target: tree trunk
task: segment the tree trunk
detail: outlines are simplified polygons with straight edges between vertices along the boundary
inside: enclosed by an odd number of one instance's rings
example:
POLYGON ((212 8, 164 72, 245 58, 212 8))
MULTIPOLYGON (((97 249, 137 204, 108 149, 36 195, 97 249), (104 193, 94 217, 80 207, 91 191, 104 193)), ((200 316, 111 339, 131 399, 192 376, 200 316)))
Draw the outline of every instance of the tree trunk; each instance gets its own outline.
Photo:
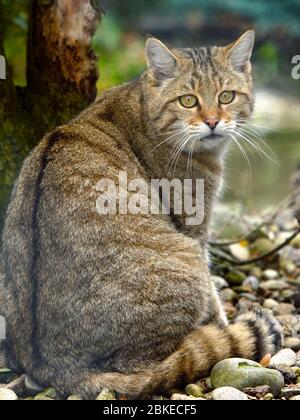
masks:
MULTIPOLYGON (((101 15, 100 11, 94 0, 32 0, 29 22, 27 57, 27 86, 23 88, 14 87, 8 68, 6 80, 0 80, 0 185, 0 229, 1 229, 8 198, 17 172, 24 158, 46 132, 71 119, 94 100, 96 96, 96 84, 98 76, 96 56, 92 50, 92 39, 101 15)), ((3 34, 0 27, 0 55, 5 56, 3 41, 3 34)))

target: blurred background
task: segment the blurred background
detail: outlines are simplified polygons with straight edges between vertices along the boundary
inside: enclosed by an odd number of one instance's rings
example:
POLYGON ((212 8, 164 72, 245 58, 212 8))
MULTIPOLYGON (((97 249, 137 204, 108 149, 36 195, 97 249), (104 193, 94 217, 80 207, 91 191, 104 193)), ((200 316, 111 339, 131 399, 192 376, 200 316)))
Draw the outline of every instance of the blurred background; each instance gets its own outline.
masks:
MULTIPOLYGON (((227 159, 227 188, 224 199, 228 202, 236 202, 246 210, 255 211, 277 204, 289 193, 292 179, 300 163, 300 81, 292 78, 292 57, 300 54, 300 0, 138 0, 105 0, 98 2, 105 13, 94 37, 94 47, 99 57, 100 78, 98 84, 99 93, 113 85, 125 82, 139 75, 145 68, 144 43, 148 35, 156 36, 171 46, 197 46, 218 44, 222 45, 231 42, 247 29, 255 27, 257 35, 257 40, 253 59, 255 87, 257 96, 255 122, 264 133, 268 145, 274 154, 260 142, 267 155, 272 155, 272 160, 248 149, 248 153, 252 168, 252 176, 248 164, 239 151, 233 147, 227 159)), ((25 84, 27 13, 28 1, 9 3, 10 12, 7 26, 5 43, 7 58, 12 70, 15 83, 21 86, 25 84)))

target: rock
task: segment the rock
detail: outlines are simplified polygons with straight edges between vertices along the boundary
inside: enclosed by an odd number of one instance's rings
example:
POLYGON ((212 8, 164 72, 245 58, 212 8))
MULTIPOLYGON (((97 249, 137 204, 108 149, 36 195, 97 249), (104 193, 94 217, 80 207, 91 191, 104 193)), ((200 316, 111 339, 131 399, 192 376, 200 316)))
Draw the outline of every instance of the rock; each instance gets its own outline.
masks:
POLYGON ((244 400, 249 400, 249 399, 246 394, 233 387, 222 387, 216 389, 212 392, 212 396, 213 400, 218 401, 227 401, 240 400, 240 401, 244 400))
POLYGON ((246 276, 243 272, 234 270, 232 270, 227 274, 226 279, 232 287, 233 286, 238 286, 242 284, 246 277, 246 276))
POLYGON ((260 285, 262 289, 267 290, 282 290, 287 289, 290 287, 288 283, 286 281, 282 280, 269 280, 262 282, 260 285))
POLYGON ((0 383, 3 384, 7 384, 13 381, 19 377, 19 375, 11 370, 6 368, 2 368, 1 370, 0 368, 0 383))
POLYGON ((260 283, 257 277, 253 276, 250 276, 246 278, 243 283, 243 286, 250 287, 251 290, 256 291, 259 289, 260 285, 260 283))
POLYGON ((274 309, 274 314, 277 315, 290 315, 294 313, 295 313, 295 308, 292 304, 286 303, 279 303, 274 309))
POLYGON ((279 316, 276 316, 276 318, 280 323, 283 326, 287 326, 290 328, 294 328, 297 326, 299 322, 297 317, 292 315, 283 315, 279 316))
POLYGON ((227 288, 227 289, 222 290, 220 294, 223 301, 228 302, 232 302, 237 299, 238 296, 237 295, 232 289, 227 288))
POLYGON ((198 397, 202 397, 204 396, 204 392, 203 388, 199 385, 194 384, 190 384, 186 386, 185 391, 188 396, 198 397))
POLYGON ((266 394, 263 398, 263 399, 267 401, 272 400, 274 399, 274 395, 271 393, 266 394))
POLYGON ((263 272, 263 278, 265 278, 267 280, 274 280, 279 278, 279 274, 278 271, 270 269, 268 269, 263 272))
POLYGON ((180 394, 176 393, 178 394, 174 394, 171 396, 171 400, 206 400, 203 398, 197 398, 192 396, 188 396, 184 394, 180 394))
POLYGON ((288 399, 296 396, 300 396, 300 386, 298 385, 292 385, 287 387, 286 387, 281 390, 281 396, 288 399))
POLYGON ((298 235, 291 241, 291 245, 296 248, 300 248, 300 234, 298 235))
POLYGON ((33 398, 35 399, 33 400, 38 401, 54 401, 53 399, 48 397, 41 394, 39 394, 33 398))
POLYGON ((288 348, 289 348, 296 352, 300 350, 300 339, 295 337, 290 337, 285 340, 285 347, 288 348))
POLYGON ((260 386, 253 388, 246 388, 243 390, 246 394, 256 398, 259 399, 260 399, 267 395, 268 394, 270 394, 270 387, 266 385, 262 385, 264 386, 260 386))
POLYGON ((263 238, 259 238, 261 239, 257 239, 251 246, 251 251, 254 255, 258 255, 259 256, 269 252, 273 250, 274 249, 274 245, 269 239, 263 238))
POLYGON ((263 367, 257 363, 246 359, 241 359, 236 358, 232 359, 227 359, 220 362, 213 368, 211 375, 212 384, 214 388, 218 388, 226 386, 230 386, 238 389, 241 391, 246 388, 252 388, 263 385, 267 385, 271 388, 271 392, 275 395, 279 394, 281 389, 284 385, 284 379, 281 373, 275 370, 268 369, 263 367))
POLYGON ((83 400, 81 397, 74 395, 72 395, 68 397, 67 400, 70 401, 83 400))
POLYGON ((18 400, 18 398, 16 394, 11 390, 6 389, 4 388, 0 388, 0 401, 14 401, 18 400))
POLYGON ((300 395, 295 396, 288 399, 291 401, 292 400, 296 400, 300 401, 300 395))
POLYGON ((55 389, 50 387, 50 388, 45 389, 45 390, 37 395, 36 396, 34 399, 37 400, 56 400, 61 399, 58 393, 55 389))
POLYGON ((296 354, 293 350, 289 349, 283 349, 278 353, 274 356, 272 358, 270 364, 270 366, 276 369, 279 369, 283 367, 291 367, 296 365, 296 362, 297 358, 296 354))
POLYGON ((288 275, 292 275, 296 270, 297 267, 296 267, 295 263, 291 261, 284 258, 281 258, 280 261, 280 268, 285 271, 288 275))
POLYGON ((242 245, 242 244, 236 243, 238 244, 234 244, 230 245, 229 249, 233 257, 234 257, 239 261, 246 261, 250 259, 250 252, 248 248, 248 247, 242 245))
POLYGON ((22 376, 16 379, 10 383, 5 386, 5 388, 14 391, 18 396, 22 396, 24 394, 25 386, 25 375, 22 375, 22 376))
POLYGON ((219 276, 212 276, 211 278, 214 284, 218 290, 222 290, 229 287, 229 285, 227 281, 223 278, 219 276))
POLYGON ((104 387, 102 391, 96 399, 97 400, 116 400, 116 397, 115 392, 104 387))
POLYGON ((263 307, 266 309, 274 310, 279 304, 273 299, 266 299, 264 302, 263 307))
POLYGON ((255 278, 261 279, 262 277, 262 271, 260 267, 254 266, 256 267, 253 267, 250 271, 250 276, 257 277, 255 278))

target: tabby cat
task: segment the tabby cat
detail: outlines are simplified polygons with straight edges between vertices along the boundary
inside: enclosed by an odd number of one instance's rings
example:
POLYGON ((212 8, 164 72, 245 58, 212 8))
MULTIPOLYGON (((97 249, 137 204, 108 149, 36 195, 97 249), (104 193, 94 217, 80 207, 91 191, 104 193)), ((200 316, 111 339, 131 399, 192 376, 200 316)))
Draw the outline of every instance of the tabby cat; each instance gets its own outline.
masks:
POLYGON ((212 209, 222 182, 224 152, 235 131, 237 120, 249 118, 254 104, 250 60, 254 42, 254 33, 251 29, 228 47, 169 49, 157 39, 148 39, 146 46, 148 69, 138 80, 106 91, 97 102, 75 119, 46 136, 25 161, 12 195, 3 236, 3 249, 1 259, 1 281, 0 308, 7 321, 7 360, 13 369, 25 371, 32 380, 43 386, 53 386, 64 395, 76 394, 88 399, 96 397, 103 387, 114 389, 130 398, 146 398, 156 393, 168 393, 174 388, 194 381, 204 375, 221 359, 237 356, 259 360, 267 354, 276 352, 283 343, 279 325, 265 313, 247 313, 229 326, 209 273, 207 246, 212 209), (185 179, 190 166, 194 177, 205 182, 205 216, 202 225, 186 226, 185 215, 169 214, 100 214, 96 211, 97 183, 103 178, 109 178, 117 184, 120 171, 126 171, 129 179, 185 179), (170 162, 175 147, 176 163, 170 172, 170 162), (190 165, 191 143, 193 147, 192 165, 190 165))

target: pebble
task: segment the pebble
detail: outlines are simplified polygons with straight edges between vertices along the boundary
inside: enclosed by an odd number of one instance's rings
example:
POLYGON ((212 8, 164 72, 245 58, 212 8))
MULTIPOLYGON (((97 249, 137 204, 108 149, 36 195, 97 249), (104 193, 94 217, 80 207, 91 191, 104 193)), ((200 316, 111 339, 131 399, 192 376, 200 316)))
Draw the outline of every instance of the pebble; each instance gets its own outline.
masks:
POLYGON ((296 400, 300 401, 300 395, 295 396, 288 399, 291 401, 292 400, 296 400))
POLYGON ((296 354, 293 350, 289 349, 283 349, 278 353, 274 356, 272 358, 270 364, 270 366, 276 369, 279 369, 283 367, 291 367, 296 365, 297 358, 296 354))
POLYGON ((18 398, 16 394, 11 390, 6 389, 4 388, 0 388, 0 401, 14 401, 18 400, 18 398))
POLYGON ((251 290, 256 291, 259 289, 260 285, 260 283, 257 277, 253 276, 250 276, 246 278, 243 283, 243 286, 250 287, 251 290))
POLYGON ((243 272, 239 271, 232 270, 226 275, 226 279, 232 287, 233 286, 238 286, 242 285, 243 281, 245 280, 246 276, 243 272))
POLYGON ((72 395, 68 397, 67 400, 70 401, 81 401, 82 399, 81 397, 74 395, 72 395))
POLYGON ((286 303, 281 303, 277 305, 276 306, 274 309, 274 314, 277 315, 290 315, 294 313, 295 313, 295 308, 292 304, 286 303))
POLYGON ((223 301, 230 302, 232 302, 237 299, 238 295, 231 289, 227 288, 223 290, 222 290, 220 294, 223 301))
POLYGON ((229 285, 227 281, 223 278, 219 276, 212 276, 211 278, 215 286, 218 290, 222 290, 229 287, 229 285))
POLYGON ((105 387, 96 399, 97 400, 116 400, 116 397, 115 392, 106 388, 105 387))
POLYGON ((296 396, 300 396, 300 386, 296 385, 291 385, 291 386, 283 388, 281 391, 281 396, 288 399, 296 396))
POLYGON ((186 386, 185 391, 188 396, 198 397, 202 397, 204 396, 204 392, 203 388, 199 385, 194 384, 190 384, 186 386))
POLYGON ((234 244, 230 246, 229 249, 233 257, 234 257, 239 261, 246 261, 250 259, 250 252, 248 248, 240 244, 234 244))
POLYGON ((268 280, 274 280, 279 278, 279 274, 278 271, 270 269, 268 269, 263 272, 263 277, 268 280))
POLYGON ((211 375, 212 384, 214 388, 218 388, 226 386, 230 386, 238 389, 241 391, 246 388, 252 388, 263 385, 268 385, 274 395, 278 395, 284 385, 284 379, 282 375, 279 371, 268 369, 263 367, 257 363, 246 359, 232 358, 234 359, 227 359, 220 362, 213 368, 211 375))
POLYGON ((263 238, 258 238, 251 246, 251 251, 256 255, 261 255, 269 252, 273 250, 274 248, 274 244, 269 239, 263 238))
POLYGON ((176 393, 171 396, 171 400, 207 400, 203 398, 197 398, 192 396, 188 396, 184 394, 180 394, 176 393))
POLYGON ((278 302, 273 299, 266 299, 264 302, 263 307, 266 309, 274 310, 279 304, 278 302))
POLYGON ((289 328, 293 327, 292 328, 297 326, 299 322, 297 316, 291 315, 283 315, 279 316, 276 316, 276 318, 280 323, 280 324, 284 326, 288 326, 289 328))
POLYGON ((300 339, 295 337, 287 337, 285 341, 285 347, 288 348, 289 348, 296 352, 300 350, 300 339))
POLYGON ((262 289, 269 290, 282 290, 287 289, 290 287, 288 283, 286 281, 282 280, 269 280, 262 282, 260 285, 262 289))
POLYGON ((227 400, 231 401, 238 400, 242 401, 249 400, 248 396, 244 393, 235 388, 231 387, 222 387, 216 389, 212 392, 212 396, 213 400, 218 401, 223 401, 227 400))

